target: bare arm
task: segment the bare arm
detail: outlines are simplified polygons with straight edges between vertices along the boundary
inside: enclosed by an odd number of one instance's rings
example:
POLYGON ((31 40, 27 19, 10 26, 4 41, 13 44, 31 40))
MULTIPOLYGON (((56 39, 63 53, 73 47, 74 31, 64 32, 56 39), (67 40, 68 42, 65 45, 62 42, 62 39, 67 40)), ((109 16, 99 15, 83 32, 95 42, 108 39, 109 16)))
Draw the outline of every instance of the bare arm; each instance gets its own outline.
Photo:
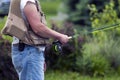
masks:
POLYGON ((36 5, 34 3, 28 2, 24 9, 24 12, 28 20, 30 25, 31 25, 31 27, 35 33, 41 36, 46 37, 57 39, 61 41, 63 43, 69 42, 68 41, 69 37, 68 36, 55 31, 47 27, 47 26, 40 22, 40 17, 38 12, 36 8, 36 5))

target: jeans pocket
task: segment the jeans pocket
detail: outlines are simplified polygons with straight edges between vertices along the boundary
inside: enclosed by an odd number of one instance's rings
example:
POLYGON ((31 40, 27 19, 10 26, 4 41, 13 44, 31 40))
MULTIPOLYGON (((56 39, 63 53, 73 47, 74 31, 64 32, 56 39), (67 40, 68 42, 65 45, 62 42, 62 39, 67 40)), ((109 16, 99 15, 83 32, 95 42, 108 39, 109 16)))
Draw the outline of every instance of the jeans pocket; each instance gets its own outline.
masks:
POLYGON ((13 64, 17 72, 20 72, 22 70, 23 66, 22 61, 23 63, 22 59, 23 59, 21 54, 17 54, 12 56, 13 64))

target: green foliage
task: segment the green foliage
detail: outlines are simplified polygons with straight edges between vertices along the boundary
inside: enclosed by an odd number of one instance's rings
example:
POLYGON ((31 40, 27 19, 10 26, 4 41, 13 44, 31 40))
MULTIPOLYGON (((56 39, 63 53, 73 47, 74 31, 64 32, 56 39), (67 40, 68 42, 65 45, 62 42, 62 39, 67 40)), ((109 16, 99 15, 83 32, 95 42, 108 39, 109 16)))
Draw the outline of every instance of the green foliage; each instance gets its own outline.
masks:
MULTIPOLYGON (((98 32, 93 33, 95 39, 96 37, 101 44, 102 44, 101 47, 102 47, 101 50, 103 51, 105 56, 109 59, 109 63, 110 62, 112 67, 117 68, 120 66, 119 63, 120 65, 119 61, 120 57, 119 58, 120 54, 118 53, 120 53, 119 49, 120 45, 119 47, 120 41, 120 37, 119 39, 120 33, 120 27, 116 27, 118 28, 113 28, 98 32)), ((113 8, 115 7, 114 2, 115 1, 111 1, 108 5, 105 6, 105 8, 102 13, 98 13, 96 9, 95 8, 94 6, 94 11, 92 10, 94 12, 93 16, 91 20, 92 20, 92 24, 93 28, 96 28, 101 26, 102 25, 109 25, 117 23, 120 23, 120 19, 118 18, 117 11, 113 8)))
POLYGON ((106 58, 109 62, 112 68, 115 69, 116 72, 120 73, 119 69, 120 65, 120 48, 119 50, 120 46, 120 38, 119 38, 116 40, 112 39, 114 38, 109 38, 109 41, 104 41, 104 42, 100 47, 100 48, 102 52, 101 52, 106 58))
POLYGON ((85 44, 84 43, 83 49, 82 53, 83 51, 83 59, 84 61, 82 62, 87 64, 83 65, 85 69, 84 68, 85 73, 89 73, 91 75, 96 76, 100 75, 101 76, 105 76, 106 72, 108 72, 108 71, 110 68, 109 62, 106 58, 102 53, 101 51, 102 51, 100 47, 102 44, 97 41, 99 40, 97 40, 91 39, 93 40, 89 40, 89 42, 85 44))
POLYGON ((77 66, 77 70, 81 72, 86 73, 90 75, 96 76, 100 75, 101 76, 105 76, 107 74, 113 74, 114 72, 120 74, 120 49, 119 51, 120 47, 120 37, 118 40, 114 40, 112 36, 111 38, 110 38, 106 41, 102 41, 101 43, 98 39, 94 39, 94 38, 90 40, 89 38, 88 41, 88 42, 84 44, 82 51, 82 55, 83 54, 81 58, 81 56, 77 56, 77 60, 76 62, 77 66))
MULTIPOLYGON (((100 31, 94 32, 92 38, 88 37, 87 40, 88 41, 84 44, 82 52, 83 54, 80 60, 78 57, 77 62, 78 68, 85 67, 83 68, 84 72, 92 74, 95 76, 99 75, 103 75, 103 76, 110 71, 112 73, 113 69, 114 70, 119 73, 120 65, 120 49, 119 51, 120 45, 120 40, 119 36, 120 36, 119 32, 120 28, 119 27, 117 28, 110 28, 100 31)), ((91 14, 91 18, 92 24, 93 29, 99 28, 104 25, 104 26, 109 25, 115 24, 120 22, 120 18, 119 20, 116 10, 114 8, 114 1, 112 1, 108 4, 107 4, 103 10, 103 12, 98 12, 98 10, 95 5, 90 5, 91 14)))
MULTIPOLYGON (((102 10, 104 11, 99 13, 98 10, 97 10, 95 5, 91 5, 90 11, 91 9, 91 14, 92 18, 91 16, 92 25, 93 29, 99 28, 105 26, 115 24, 120 22, 120 18, 119 20, 116 10, 114 9, 115 5, 114 7, 114 2, 112 1, 107 5, 104 7, 106 8, 102 10)), ((117 29, 111 28, 113 29, 108 28, 106 29, 105 30, 105 31, 94 32, 93 35, 98 38, 102 39, 102 40, 107 38, 107 36, 119 34, 120 32, 120 28, 115 28, 117 29)))

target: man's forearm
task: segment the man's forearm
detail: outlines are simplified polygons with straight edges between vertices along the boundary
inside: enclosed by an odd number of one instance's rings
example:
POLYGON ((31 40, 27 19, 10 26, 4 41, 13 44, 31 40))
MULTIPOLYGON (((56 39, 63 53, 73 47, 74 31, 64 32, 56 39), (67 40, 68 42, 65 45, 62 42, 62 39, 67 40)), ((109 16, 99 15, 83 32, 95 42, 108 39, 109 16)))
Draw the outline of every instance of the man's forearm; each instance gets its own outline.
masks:
POLYGON ((41 22, 40 26, 39 24, 37 28, 36 26, 37 30, 36 28, 35 33, 36 33, 41 36, 44 37, 50 38, 49 37, 56 39, 59 39, 60 38, 62 34, 53 30, 49 28, 43 24, 41 22))

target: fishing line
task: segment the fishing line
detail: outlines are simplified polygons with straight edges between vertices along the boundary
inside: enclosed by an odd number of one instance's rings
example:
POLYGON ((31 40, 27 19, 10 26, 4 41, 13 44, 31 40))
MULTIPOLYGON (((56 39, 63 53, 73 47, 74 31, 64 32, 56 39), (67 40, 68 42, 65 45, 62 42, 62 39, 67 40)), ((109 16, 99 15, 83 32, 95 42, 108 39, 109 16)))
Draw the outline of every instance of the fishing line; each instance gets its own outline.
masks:
MULTIPOLYGON (((88 31, 85 32, 85 34, 89 34, 94 32, 97 31, 101 31, 107 29, 115 28, 119 27, 120 23, 115 23, 117 24, 113 24, 111 25, 105 26, 98 28, 88 31)), ((71 37, 71 38, 75 38, 79 36, 81 34, 76 34, 71 37)))

